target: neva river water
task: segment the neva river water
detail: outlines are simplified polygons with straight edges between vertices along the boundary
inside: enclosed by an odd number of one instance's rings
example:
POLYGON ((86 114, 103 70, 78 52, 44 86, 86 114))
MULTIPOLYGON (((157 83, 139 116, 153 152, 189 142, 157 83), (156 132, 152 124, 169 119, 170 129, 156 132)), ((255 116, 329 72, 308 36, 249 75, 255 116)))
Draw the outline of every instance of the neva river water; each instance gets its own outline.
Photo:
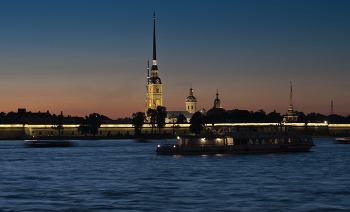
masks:
POLYGON ((137 143, 132 140, 104 140, 74 141, 75 147, 63 148, 27 148, 24 141, 0 141, 0 211, 350 211, 350 145, 339 145, 334 143, 334 138, 314 139, 316 145, 311 152, 299 153, 244 155, 182 156, 157 156, 155 152, 157 144, 163 144, 163 140, 155 140, 148 143, 137 143))

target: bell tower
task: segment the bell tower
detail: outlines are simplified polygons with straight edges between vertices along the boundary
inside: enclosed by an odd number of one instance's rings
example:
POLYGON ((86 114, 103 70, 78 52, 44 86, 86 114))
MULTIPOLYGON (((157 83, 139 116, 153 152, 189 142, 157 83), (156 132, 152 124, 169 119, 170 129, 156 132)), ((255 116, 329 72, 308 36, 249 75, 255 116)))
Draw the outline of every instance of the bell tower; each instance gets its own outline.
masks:
MULTIPOLYGON (((159 106, 163 106, 162 99, 163 101, 162 86, 161 80, 158 76, 158 68, 156 56, 156 46, 155 25, 155 12, 153 16, 154 21, 153 38, 153 61, 151 71, 151 75, 149 78, 149 73, 148 74, 146 86, 147 90, 146 101, 145 109, 146 115, 148 109, 151 108, 151 109, 155 109, 159 106)), ((148 67, 148 72, 149 72, 149 68, 148 67)))
POLYGON ((214 105, 213 108, 222 108, 220 99, 219 98, 218 90, 217 89, 216 98, 214 101, 214 105))

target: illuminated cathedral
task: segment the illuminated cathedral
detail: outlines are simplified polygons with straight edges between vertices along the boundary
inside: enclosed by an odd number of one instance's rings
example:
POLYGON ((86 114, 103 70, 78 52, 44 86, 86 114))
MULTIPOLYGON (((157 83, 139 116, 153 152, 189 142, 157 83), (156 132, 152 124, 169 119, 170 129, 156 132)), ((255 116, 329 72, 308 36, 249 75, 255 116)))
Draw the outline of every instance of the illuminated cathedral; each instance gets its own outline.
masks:
MULTIPOLYGON (((163 106, 163 98, 162 87, 163 85, 158 75, 158 68, 156 54, 156 42, 155 19, 155 12, 153 16, 154 21, 153 34, 153 57, 151 71, 151 76, 149 70, 149 61, 148 59, 147 78, 146 86, 147 92, 146 97, 145 114, 147 114, 148 109, 155 109, 159 106, 163 106)), ((187 108, 183 111, 167 111, 167 118, 166 122, 171 122, 171 120, 177 117, 181 114, 185 116, 188 122, 193 114, 198 111, 205 115, 207 111, 203 108, 197 111, 197 100, 193 93, 194 91, 192 87, 189 90, 189 96, 185 100, 185 106, 187 108)), ((218 93, 217 91, 216 98, 214 101, 214 108, 222 108, 220 100, 218 98, 218 93)))

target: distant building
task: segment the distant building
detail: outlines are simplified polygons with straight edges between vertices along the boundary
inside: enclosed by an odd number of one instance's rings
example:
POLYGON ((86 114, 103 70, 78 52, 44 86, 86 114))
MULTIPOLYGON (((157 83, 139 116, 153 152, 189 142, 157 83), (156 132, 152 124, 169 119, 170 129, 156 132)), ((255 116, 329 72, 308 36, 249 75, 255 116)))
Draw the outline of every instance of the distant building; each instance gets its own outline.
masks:
POLYGON ((18 113, 13 115, 14 119, 11 121, 14 121, 18 123, 51 123, 54 121, 54 117, 48 111, 45 113, 41 113, 40 111, 37 113, 27 112, 25 108, 19 108, 18 111, 18 113))
POLYGON ((205 109, 203 108, 202 108, 197 112, 199 112, 203 115, 206 115, 207 114, 205 109))
POLYGON ((219 97, 218 90, 216 94, 216 99, 214 100, 214 104, 213 108, 222 108, 220 99, 217 97, 219 97))
MULTIPOLYGON (((34 112, 28 111, 24 108, 19 108, 17 113, 13 112, 10 112, 3 117, 2 118, 1 123, 16 124, 53 124, 57 122, 57 118, 58 116, 54 114, 52 116, 49 111, 45 112, 34 112)), ((77 123, 81 123, 84 118, 82 117, 72 117, 69 115, 66 117, 63 116, 61 111, 61 115, 63 118, 63 123, 68 124, 77 123)), ((103 123, 105 123, 104 120, 110 119, 106 116, 102 116, 103 118, 103 123)))
POLYGON ((177 117, 181 114, 185 116, 187 122, 189 122, 192 117, 193 114, 188 112, 189 111, 167 111, 167 114, 166 123, 173 123, 177 121, 177 117))
POLYGON ((193 90, 191 86, 191 89, 189 91, 189 95, 186 99, 186 111, 192 114, 193 114, 197 111, 196 106, 197 108, 197 100, 193 95, 193 90))
POLYGON ((196 97, 193 96, 193 91, 192 86, 189 91, 189 95, 186 99, 185 103, 186 109, 185 111, 167 111, 167 118, 166 122, 170 122, 171 123, 175 121, 176 122, 177 117, 181 114, 185 116, 188 123, 192 117, 192 116, 197 110, 197 101, 196 97))
POLYGON ((220 98, 219 100, 219 95, 217 90, 216 97, 216 98, 214 101, 213 109, 212 107, 209 111, 208 109, 207 115, 222 114, 220 113, 226 112, 226 110, 222 108, 220 98))

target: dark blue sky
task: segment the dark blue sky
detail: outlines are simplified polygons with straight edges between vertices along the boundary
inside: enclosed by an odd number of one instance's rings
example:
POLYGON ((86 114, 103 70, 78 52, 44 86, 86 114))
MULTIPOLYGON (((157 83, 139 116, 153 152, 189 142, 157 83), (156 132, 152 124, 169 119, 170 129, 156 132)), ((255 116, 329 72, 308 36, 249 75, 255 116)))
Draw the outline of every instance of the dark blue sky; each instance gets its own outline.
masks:
POLYGON ((58 114, 62 109, 64 114, 81 116, 96 112, 115 118, 130 116, 133 112, 144 111, 147 58, 152 58, 152 46, 153 12, 156 11, 157 56, 159 69, 159 75, 163 82, 164 104, 169 110, 185 110, 185 99, 192 84, 199 108, 211 109, 218 88, 222 105, 226 109, 245 109, 255 111, 261 109, 286 113, 289 103, 289 81, 293 82, 293 101, 295 110, 307 112, 318 112, 326 115, 330 114, 330 102, 334 100, 334 112, 343 115, 350 114, 349 84, 350 74, 350 41, 350 1, 167 1, 22 1, 10 0, 0 2, 0 69, 2 76, 0 80, 0 94, 3 100, 1 111, 7 112, 16 110, 20 107, 33 111, 47 111, 58 114))

